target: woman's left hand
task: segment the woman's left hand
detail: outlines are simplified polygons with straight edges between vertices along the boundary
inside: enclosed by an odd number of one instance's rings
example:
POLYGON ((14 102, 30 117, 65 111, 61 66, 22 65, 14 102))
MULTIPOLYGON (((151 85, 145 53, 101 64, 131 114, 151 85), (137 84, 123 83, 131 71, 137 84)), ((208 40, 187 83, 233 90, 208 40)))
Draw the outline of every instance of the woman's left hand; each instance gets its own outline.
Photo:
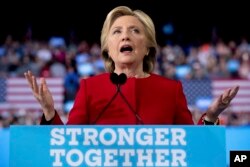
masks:
POLYGON ((230 104, 230 103, 236 95, 239 89, 239 86, 235 86, 233 87, 228 89, 223 92, 219 97, 215 99, 209 107, 206 113, 206 117, 209 121, 214 122, 218 119, 218 117, 230 104))

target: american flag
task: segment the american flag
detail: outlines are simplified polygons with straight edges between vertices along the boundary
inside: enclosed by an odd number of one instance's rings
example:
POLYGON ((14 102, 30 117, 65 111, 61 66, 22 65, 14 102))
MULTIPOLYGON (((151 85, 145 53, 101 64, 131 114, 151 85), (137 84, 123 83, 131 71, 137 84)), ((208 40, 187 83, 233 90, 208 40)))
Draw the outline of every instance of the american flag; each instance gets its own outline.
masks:
MULTIPOLYGON (((33 95, 31 89, 28 84, 27 80, 24 78, 0 78, 0 110, 17 109, 22 109, 39 110, 41 109, 40 105, 33 95)), ((56 110, 57 109, 62 109, 63 107, 64 90, 63 83, 63 78, 47 78, 46 81, 51 92, 54 100, 56 110)))
POLYGON ((245 111, 250 112, 250 80, 216 80, 212 82, 212 86, 213 88, 212 93, 214 96, 218 96, 225 90, 236 85, 239 85, 240 87, 239 91, 236 96, 232 101, 231 103, 232 105, 228 108, 231 109, 233 111, 239 112, 243 111, 244 113, 245 111))
POLYGON ((207 106, 211 104, 212 100, 217 97, 221 94, 227 89, 232 87, 236 85, 237 85, 241 86, 236 96, 232 101, 230 106, 227 108, 234 112, 250 112, 250 80, 242 80, 238 79, 234 80, 230 79, 217 80, 204 79, 206 80, 181 80, 182 84, 183 84, 184 94, 186 95, 187 101, 189 106, 196 107, 199 105, 207 106))

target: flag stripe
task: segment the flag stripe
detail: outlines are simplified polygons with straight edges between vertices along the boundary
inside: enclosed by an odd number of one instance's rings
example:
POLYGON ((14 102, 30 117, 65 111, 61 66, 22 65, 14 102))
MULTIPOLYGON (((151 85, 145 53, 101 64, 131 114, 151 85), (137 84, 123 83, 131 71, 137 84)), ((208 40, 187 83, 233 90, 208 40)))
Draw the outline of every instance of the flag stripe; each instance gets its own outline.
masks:
MULTIPOLYGON (((35 97, 34 96, 26 95, 28 96, 16 95, 13 94, 12 96, 7 96, 6 98, 8 102, 20 101, 27 102, 34 101, 32 102, 36 101, 35 97)), ((53 95, 53 100, 56 101, 63 101, 63 99, 62 95, 53 95)))
MULTIPOLYGON (((26 79, 22 78, 10 78, 7 80, 7 84, 11 86, 14 85, 14 86, 19 85, 28 85, 28 83, 26 79)), ((54 85, 59 85, 57 84, 62 85, 63 85, 63 79, 61 78, 46 78, 46 83, 51 86, 54 85)), ((39 83, 37 84, 40 84, 40 80, 36 81, 39 83)))
MULTIPOLYGON (((17 94, 22 93, 28 93, 28 94, 32 93, 32 92, 31 88, 27 85, 19 86, 12 86, 8 85, 8 87, 11 87, 5 91, 7 91, 7 93, 19 93, 17 94)), ((52 88, 50 91, 52 92, 50 93, 58 93, 60 94, 63 90, 65 88, 61 87, 56 87, 60 85, 58 85, 52 86, 54 85, 48 85, 49 89, 52 88)))
POLYGON ((231 102, 229 109, 236 112, 250 112, 250 80, 214 80, 212 83, 212 93, 214 97, 216 97, 223 93, 223 91, 227 90, 227 89, 237 85, 241 87, 240 88, 237 94, 233 100, 231 102))
MULTIPOLYGON (((239 96, 250 97, 250 87, 248 88, 240 87, 240 90, 238 91, 237 96, 239 96)), ((214 88, 213 93, 215 96, 217 96, 224 92, 227 88, 228 89, 228 87, 226 88, 214 88)))
MULTIPOLYGON (((41 109, 41 107, 39 103, 33 95, 32 91, 26 79, 24 78, 11 78, 5 79, 1 78, 1 82, 6 82, 1 84, 2 87, 0 91, 2 99, 2 101, 0 101, 0 110, 5 109, 13 108, 20 109, 41 109)), ((47 77, 46 82, 51 93, 53 97, 54 103, 56 109, 62 109, 63 107, 64 93, 63 78, 48 78, 47 77)), ((39 80, 37 84, 40 84, 39 80)))
POLYGON ((216 88, 223 88, 223 89, 232 87, 234 85, 239 85, 243 88, 248 88, 250 87, 249 83, 250 81, 248 80, 214 80, 212 83, 213 87, 216 88))
MULTIPOLYGON (((37 103, 25 103, 27 104, 21 103, 12 103, 14 104, 8 103, 1 105, 1 109, 32 109, 41 110, 41 108, 40 104, 36 102, 37 103)), ((63 107, 62 104, 63 103, 56 103, 54 104, 56 108, 61 108, 63 107)))

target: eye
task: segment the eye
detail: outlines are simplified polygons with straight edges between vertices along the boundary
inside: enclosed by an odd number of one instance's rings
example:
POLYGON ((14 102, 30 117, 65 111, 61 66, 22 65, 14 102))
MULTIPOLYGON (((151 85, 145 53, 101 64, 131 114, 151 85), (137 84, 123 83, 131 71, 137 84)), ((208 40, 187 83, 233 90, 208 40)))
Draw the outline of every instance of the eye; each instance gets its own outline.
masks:
POLYGON ((133 28, 132 31, 133 32, 138 34, 139 33, 140 33, 139 29, 135 28, 133 28))
POLYGON ((119 30, 114 30, 112 34, 118 34, 122 32, 119 30))

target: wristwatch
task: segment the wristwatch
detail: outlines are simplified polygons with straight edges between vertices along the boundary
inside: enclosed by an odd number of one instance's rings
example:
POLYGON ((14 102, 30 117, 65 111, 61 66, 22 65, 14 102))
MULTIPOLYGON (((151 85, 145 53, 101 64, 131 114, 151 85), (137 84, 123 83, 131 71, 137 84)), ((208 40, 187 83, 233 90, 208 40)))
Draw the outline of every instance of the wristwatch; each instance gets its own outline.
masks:
POLYGON ((219 118, 216 118, 218 119, 214 122, 209 121, 205 119, 205 115, 202 120, 205 126, 206 125, 219 125, 219 118))

